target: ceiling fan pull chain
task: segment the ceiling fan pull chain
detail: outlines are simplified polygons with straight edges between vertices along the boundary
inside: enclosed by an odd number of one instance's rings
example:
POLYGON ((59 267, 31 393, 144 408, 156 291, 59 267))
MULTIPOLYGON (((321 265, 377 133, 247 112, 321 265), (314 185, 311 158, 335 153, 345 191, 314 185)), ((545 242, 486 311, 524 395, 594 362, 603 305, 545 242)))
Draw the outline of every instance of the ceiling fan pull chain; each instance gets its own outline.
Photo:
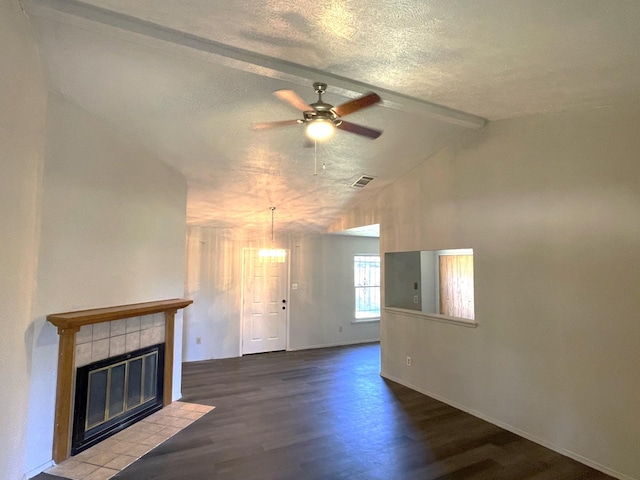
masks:
POLYGON ((317 140, 314 139, 314 170, 313 175, 316 176, 317 176, 317 140))

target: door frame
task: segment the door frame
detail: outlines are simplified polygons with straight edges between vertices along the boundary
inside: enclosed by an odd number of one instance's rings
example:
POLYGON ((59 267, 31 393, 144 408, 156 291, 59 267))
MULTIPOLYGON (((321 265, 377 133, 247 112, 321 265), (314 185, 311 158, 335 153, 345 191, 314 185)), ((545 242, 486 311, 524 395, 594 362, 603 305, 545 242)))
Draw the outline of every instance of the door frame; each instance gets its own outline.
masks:
MULTIPOLYGON (((246 253, 252 251, 258 252, 259 248, 249 247, 242 247, 241 274, 241 286, 240 305, 239 328, 239 357, 244 356, 243 349, 244 327, 244 307, 246 279, 245 277, 246 269, 246 253)), ((290 298, 291 294, 290 281, 291 264, 290 259, 290 251, 287 247, 286 252, 285 269, 285 293, 287 301, 287 307, 285 311, 285 351, 290 351, 290 307, 291 303, 290 298)))

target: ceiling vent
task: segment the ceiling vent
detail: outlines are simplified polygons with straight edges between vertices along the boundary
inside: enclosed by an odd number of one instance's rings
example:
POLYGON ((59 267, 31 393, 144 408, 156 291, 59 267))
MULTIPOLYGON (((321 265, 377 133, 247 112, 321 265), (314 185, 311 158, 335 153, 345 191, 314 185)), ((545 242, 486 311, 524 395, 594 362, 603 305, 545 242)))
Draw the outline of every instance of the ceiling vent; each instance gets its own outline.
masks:
POLYGON ((365 187, 368 184, 375 178, 367 175, 363 175, 351 185, 352 187, 361 188, 365 187))

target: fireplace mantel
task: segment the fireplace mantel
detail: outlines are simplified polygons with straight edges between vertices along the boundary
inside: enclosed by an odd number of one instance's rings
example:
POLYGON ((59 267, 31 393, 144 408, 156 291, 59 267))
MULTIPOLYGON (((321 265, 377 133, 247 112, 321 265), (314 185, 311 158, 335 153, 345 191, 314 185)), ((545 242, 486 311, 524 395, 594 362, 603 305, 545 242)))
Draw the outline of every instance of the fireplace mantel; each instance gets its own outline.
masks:
POLYGON ((101 308, 47 315, 47 320, 58 328, 60 334, 60 329, 75 328, 79 328, 86 325, 139 316, 168 311, 172 310, 176 311, 189 305, 194 301, 185 299, 173 299, 167 300, 101 308))
POLYGON ((170 299, 165 300, 53 314, 47 315, 47 320, 57 327, 59 336, 59 350, 53 447, 53 459, 57 464, 70 456, 72 405, 74 370, 75 342, 75 335, 82 326, 163 312, 165 316, 165 350, 164 377, 165 385, 163 402, 165 406, 171 403, 172 398, 174 328, 175 315, 178 310, 190 305, 194 301, 186 299, 170 299))

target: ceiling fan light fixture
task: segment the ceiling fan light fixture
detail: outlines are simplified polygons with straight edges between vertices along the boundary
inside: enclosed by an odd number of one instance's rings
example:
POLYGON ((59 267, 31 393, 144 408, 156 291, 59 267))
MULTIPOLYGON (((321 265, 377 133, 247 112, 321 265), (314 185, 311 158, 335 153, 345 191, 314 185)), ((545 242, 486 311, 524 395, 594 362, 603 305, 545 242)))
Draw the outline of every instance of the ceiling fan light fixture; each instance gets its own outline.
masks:
POLYGON ((319 118, 309 121, 306 128, 306 133, 309 138, 313 140, 325 140, 329 138, 334 134, 335 130, 335 125, 331 120, 319 118))

